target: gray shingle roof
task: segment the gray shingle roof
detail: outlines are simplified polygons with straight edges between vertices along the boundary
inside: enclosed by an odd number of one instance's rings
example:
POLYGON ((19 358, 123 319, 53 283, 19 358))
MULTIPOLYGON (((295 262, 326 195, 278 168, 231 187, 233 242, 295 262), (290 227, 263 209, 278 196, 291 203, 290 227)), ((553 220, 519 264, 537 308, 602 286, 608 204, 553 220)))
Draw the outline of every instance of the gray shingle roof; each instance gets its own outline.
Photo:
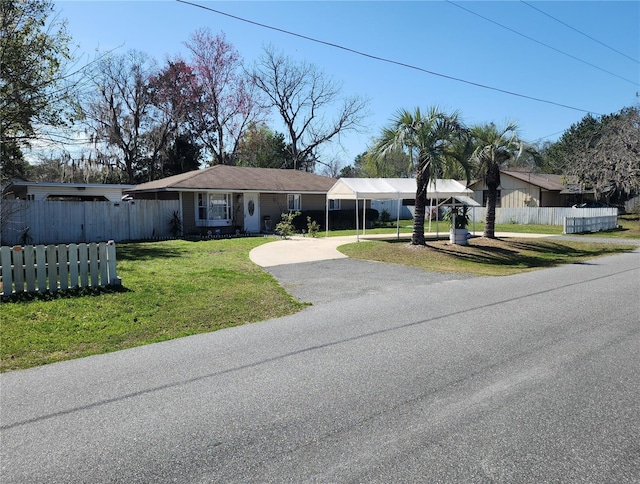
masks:
POLYGON ((335 179, 297 170, 243 167, 220 165, 216 165, 205 169, 197 170, 138 185, 127 193, 163 191, 223 190, 234 191, 283 192, 316 193, 326 193, 335 183, 335 179))
POLYGON ((565 186, 563 183, 561 175, 549 174, 541 174, 525 172, 511 171, 500 171, 502 173, 529 183, 547 190, 556 191, 564 190, 565 186))

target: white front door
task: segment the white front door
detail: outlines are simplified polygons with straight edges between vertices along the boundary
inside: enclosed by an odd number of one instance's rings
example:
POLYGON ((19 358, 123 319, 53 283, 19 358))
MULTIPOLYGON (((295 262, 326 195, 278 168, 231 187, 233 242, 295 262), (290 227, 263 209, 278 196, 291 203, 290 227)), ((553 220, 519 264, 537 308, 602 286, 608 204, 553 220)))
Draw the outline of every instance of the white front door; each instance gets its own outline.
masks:
POLYGON ((259 194, 255 193, 244 193, 244 230, 247 232, 260 232, 260 221, 259 198, 259 194))

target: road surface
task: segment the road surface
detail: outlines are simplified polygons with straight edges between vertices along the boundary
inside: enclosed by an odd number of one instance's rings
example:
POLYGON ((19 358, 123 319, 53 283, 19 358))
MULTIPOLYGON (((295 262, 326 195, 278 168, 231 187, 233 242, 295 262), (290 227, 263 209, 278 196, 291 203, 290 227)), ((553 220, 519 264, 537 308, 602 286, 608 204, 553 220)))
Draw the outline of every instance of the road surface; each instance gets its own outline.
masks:
POLYGON ((567 266, 498 278, 428 274, 412 268, 348 259, 341 259, 273 267, 269 269, 293 295, 315 304, 292 316, 113 353, 0 375, 1 431, 1 481, 7 483, 152 482, 218 483, 315 482, 501 482, 640 482, 640 251, 567 266))

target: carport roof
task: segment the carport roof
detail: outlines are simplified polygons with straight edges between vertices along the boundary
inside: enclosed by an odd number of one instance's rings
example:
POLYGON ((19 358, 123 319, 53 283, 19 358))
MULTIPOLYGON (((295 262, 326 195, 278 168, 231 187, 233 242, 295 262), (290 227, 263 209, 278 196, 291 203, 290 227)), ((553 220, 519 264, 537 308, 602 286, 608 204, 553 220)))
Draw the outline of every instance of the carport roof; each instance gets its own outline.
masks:
MULTIPOLYGON (((341 178, 328 190, 327 199, 346 199, 350 200, 361 199, 377 200, 394 199, 411 199, 415 198, 417 187, 415 178, 341 178)), ((467 188, 458 181, 451 179, 438 179, 429 184, 427 190, 427 197, 434 199, 444 199, 454 197, 469 197, 473 195, 473 191, 467 188)))

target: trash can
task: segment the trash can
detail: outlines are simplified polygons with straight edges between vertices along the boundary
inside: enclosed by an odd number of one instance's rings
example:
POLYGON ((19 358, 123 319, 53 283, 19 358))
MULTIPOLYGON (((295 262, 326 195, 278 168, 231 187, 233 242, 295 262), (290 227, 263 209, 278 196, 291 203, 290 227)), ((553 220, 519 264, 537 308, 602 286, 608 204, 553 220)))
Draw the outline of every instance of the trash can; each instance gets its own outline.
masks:
POLYGON ((268 215, 267 215, 263 217, 263 223, 264 231, 266 232, 270 232, 271 230, 271 217, 268 215))

